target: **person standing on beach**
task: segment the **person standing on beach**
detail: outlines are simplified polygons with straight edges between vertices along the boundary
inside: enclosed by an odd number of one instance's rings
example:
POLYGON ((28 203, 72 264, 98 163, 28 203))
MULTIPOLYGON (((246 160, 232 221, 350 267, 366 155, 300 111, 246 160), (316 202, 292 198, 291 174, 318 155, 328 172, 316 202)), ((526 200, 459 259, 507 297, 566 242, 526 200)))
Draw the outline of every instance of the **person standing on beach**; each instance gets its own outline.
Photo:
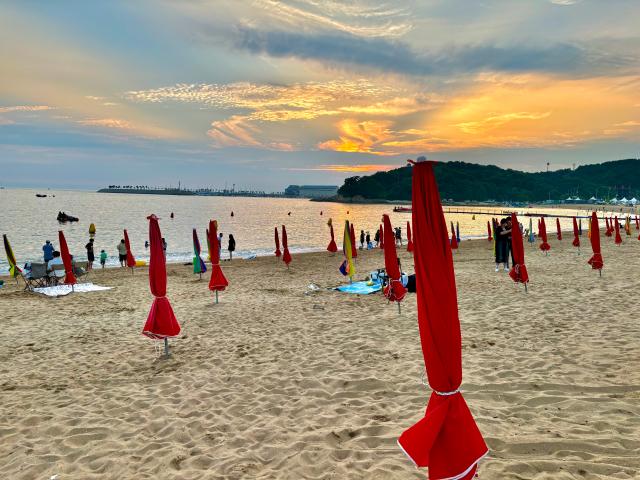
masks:
POLYGON ((220 259, 221 255, 221 249, 223 237, 223 233, 220 232, 218 236, 218 256, 220 259))
POLYGON ((164 237, 162 237, 161 242, 162 240, 162 245, 163 253, 166 260, 167 246, 168 246, 166 241, 164 237))
POLYGON ((376 249, 379 245, 380 239, 380 234, 379 230, 376 230, 376 232, 374 236, 374 242, 375 240, 376 249))
POLYGON ((361 230, 360 235, 360 248, 361 250, 364 249, 365 235, 364 230, 361 230))
POLYGON ((127 250, 125 242, 125 240, 121 238, 121 242, 117 245, 117 249, 119 258, 119 260, 121 267, 122 267, 126 266, 127 254, 127 250))
POLYGON ((94 248, 94 239, 90 238, 89 242, 85 245, 85 248, 87 252, 87 257, 88 263, 87 270, 92 270, 93 266, 93 262, 95 261, 94 248))
POLYGON ((400 227, 396 227, 395 230, 395 235, 396 245, 402 246, 402 240, 401 229, 400 227))
POLYGON ((105 267, 106 262, 107 258, 107 254, 105 250, 103 249, 100 254, 100 263, 103 270, 105 267))
POLYGON ((53 253, 55 249, 49 240, 46 240, 45 244, 43 245, 42 249, 44 253, 44 262, 47 263, 51 260, 53 259, 53 253))
POLYGON ((502 219, 499 225, 496 226, 495 237, 495 262, 496 264, 495 271, 498 272, 500 268, 500 264, 503 264, 504 271, 508 271, 509 265, 508 261, 509 249, 511 230, 508 225, 507 219, 502 219))
POLYGON ((234 240, 233 234, 229 234, 228 244, 229 260, 232 260, 233 251, 235 251, 236 245, 235 238, 234 240))

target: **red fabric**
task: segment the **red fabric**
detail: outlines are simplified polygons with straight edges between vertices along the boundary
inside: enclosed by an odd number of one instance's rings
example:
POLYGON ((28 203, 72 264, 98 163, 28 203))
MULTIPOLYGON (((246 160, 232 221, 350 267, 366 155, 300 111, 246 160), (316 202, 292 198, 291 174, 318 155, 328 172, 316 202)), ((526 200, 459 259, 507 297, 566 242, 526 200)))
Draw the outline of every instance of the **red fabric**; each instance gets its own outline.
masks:
POLYGON ((603 259, 601 253, 600 238, 600 234, 597 215, 596 216, 596 212, 592 212, 591 222, 591 226, 590 241, 593 253, 593 256, 587 261, 592 267, 594 269, 603 269, 603 259))
POLYGON ((292 260, 288 247, 288 240, 285 225, 282 225, 282 234, 283 256, 283 260, 288 267, 289 264, 292 260))
POLYGON ((556 218, 557 235, 557 239, 560 240, 562 240, 562 233, 559 218, 556 218))
POLYGON ((385 270, 389 280, 388 284, 385 287, 383 293, 389 300, 398 302, 402 301, 408 290, 402 285, 401 278, 401 273, 398 263, 398 259, 395 246, 395 235, 390 222, 389 216, 384 213, 383 218, 385 241, 387 246, 384 250, 385 270))
POLYGON ((384 247, 384 243, 383 228, 381 224, 379 227, 379 246, 382 250, 384 247))
POLYGON ((350 222, 350 238, 351 242, 352 258, 353 259, 357 258, 357 252, 355 236, 355 230, 353 225, 354 224, 350 222))
POLYGON ((636 230, 640 230, 640 221, 637 215, 635 217, 636 230))
POLYGON ((493 240, 492 235, 492 229, 489 221, 487 221, 488 240, 489 241, 491 242, 493 240))
POLYGON ((543 251, 547 251, 551 249, 551 248, 547 241, 547 237, 546 224, 543 216, 540 220, 539 227, 539 231, 542 242, 540 245, 540 249, 543 251))
POLYGON ((462 395, 458 390, 462 379, 461 338, 454 270, 447 230, 431 162, 419 162, 413 168, 412 201, 412 213, 414 232, 418 320, 423 356, 432 393, 424 417, 400 436, 399 445, 418 467, 428 467, 429 479, 445 479, 449 478, 470 479, 475 474, 477 462, 489 451, 462 395), (436 392, 456 392, 449 395, 442 395, 436 392))
POLYGON ((413 252, 414 250, 414 245, 412 239, 411 225, 409 221, 407 221, 407 242, 408 240, 407 247, 407 252, 413 252))
POLYGON ((59 231, 59 238, 60 250, 62 259, 65 269, 65 275, 64 284, 73 285, 77 283, 77 280, 74 274, 71 256, 68 247, 63 231, 59 231))
POLYGON ((618 218, 616 215, 615 220, 615 244, 620 244, 622 243, 622 239, 620 233, 620 228, 618 220, 618 218))
POLYGON ((523 243, 523 239, 518 220, 515 213, 512 213, 512 247, 513 265, 509 273, 514 282, 527 283, 529 280, 528 273, 525 264, 525 255, 523 243))
POLYGON ((573 228, 574 238, 572 243, 574 247, 579 247, 580 245, 579 231, 578 224, 576 217, 573 217, 573 228))
POLYGON ((606 230, 605 235, 611 238, 613 229, 611 228, 609 220, 606 216, 605 218, 606 226, 606 230))
POLYGON ((136 266, 136 262, 134 257, 131 251, 130 243, 127 231, 128 230, 124 229, 124 237, 127 254, 126 253, 127 258, 126 261, 127 267, 132 268, 136 266))
POLYGON ((450 245, 451 249, 455 250, 458 249, 458 244, 454 226, 453 222, 451 222, 451 236, 450 245))
POLYGON ((166 288, 167 282, 165 257, 163 251, 162 238, 157 217, 154 215, 148 216, 149 222, 150 258, 149 267, 149 278, 150 290, 154 298, 147 320, 143 328, 142 334, 154 339, 163 339, 169 337, 176 337, 180 332, 180 326, 176 318, 171 305, 166 296, 166 288))
MULTIPOLYGON (((337 252, 338 249, 335 241, 333 225, 331 223, 330 225, 330 238, 331 236, 330 242, 327 248, 329 252, 333 253, 337 252)), ((276 237, 277 235, 277 228, 276 230, 276 237)))
POLYGON ((211 275, 208 287, 210 291, 224 291, 228 284, 228 282, 220 266, 219 240, 217 230, 217 222, 213 220, 210 220, 209 225, 209 241, 211 249, 211 260, 212 266, 211 275))
POLYGON ((275 246, 276 244, 275 256, 279 258, 281 255, 280 244, 278 231, 276 226, 274 230, 275 232, 275 246))

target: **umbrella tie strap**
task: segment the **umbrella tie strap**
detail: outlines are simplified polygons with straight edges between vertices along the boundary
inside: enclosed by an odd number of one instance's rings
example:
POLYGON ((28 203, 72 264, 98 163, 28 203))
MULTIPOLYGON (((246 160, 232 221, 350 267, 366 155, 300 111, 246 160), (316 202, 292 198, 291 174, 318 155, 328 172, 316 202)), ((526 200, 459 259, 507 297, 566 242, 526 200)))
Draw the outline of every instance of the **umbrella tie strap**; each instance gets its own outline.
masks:
POLYGON ((440 396, 451 396, 457 394, 461 392, 459 388, 455 390, 442 392, 432 389, 428 383, 426 381, 426 369, 422 376, 421 381, 422 384, 430 388, 436 394, 440 396))

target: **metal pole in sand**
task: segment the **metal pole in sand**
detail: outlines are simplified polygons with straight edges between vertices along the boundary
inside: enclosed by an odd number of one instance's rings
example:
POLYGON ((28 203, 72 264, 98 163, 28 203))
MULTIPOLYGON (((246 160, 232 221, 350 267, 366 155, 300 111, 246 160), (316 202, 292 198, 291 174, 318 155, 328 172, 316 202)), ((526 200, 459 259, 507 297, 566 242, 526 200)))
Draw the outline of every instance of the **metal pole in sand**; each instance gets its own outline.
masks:
POLYGON ((527 282, 524 283, 525 293, 529 293, 528 292, 527 282))
POLYGON ((166 336, 164 339, 164 348, 165 358, 168 358, 169 356, 169 350, 168 339, 166 336))
POLYGON ((216 289, 215 294, 215 303, 217 304, 219 303, 218 298, 218 292, 216 289))
POLYGON ((397 302, 398 308, 398 314, 401 315, 401 307, 400 302, 397 302))

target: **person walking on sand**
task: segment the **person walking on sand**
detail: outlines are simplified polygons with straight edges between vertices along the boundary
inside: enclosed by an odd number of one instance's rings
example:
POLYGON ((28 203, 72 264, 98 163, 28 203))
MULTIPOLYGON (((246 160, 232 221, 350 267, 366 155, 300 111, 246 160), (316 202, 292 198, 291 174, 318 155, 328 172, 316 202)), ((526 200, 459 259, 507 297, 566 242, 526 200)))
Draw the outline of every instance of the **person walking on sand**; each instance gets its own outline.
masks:
POLYGON ((161 238, 163 253, 166 260, 167 246, 168 246, 166 241, 164 237, 161 238))
POLYGON ((508 259, 509 253, 509 246, 511 231, 507 219, 502 219, 499 225, 496 226, 495 239, 495 262, 496 264, 495 271, 498 272, 501 264, 503 264, 504 271, 508 271, 509 267, 509 263, 508 259))
POLYGON ((85 245, 85 248, 87 252, 87 257, 88 263, 87 270, 92 270, 93 266, 93 262, 95 261, 94 248, 94 239, 90 238, 89 242, 85 245))
POLYGON ((103 248, 100 253, 100 260, 101 268, 104 269, 105 267, 106 262, 107 258, 107 254, 103 248))
POLYGON ((360 249, 362 250, 364 249, 365 235, 364 230, 361 230, 360 235, 360 249))
POLYGON ((235 238, 234 240, 233 234, 229 234, 228 244, 229 260, 232 260, 233 251, 235 251, 236 245, 235 238))
POLYGON ((368 250, 372 249, 371 238, 370 233, 371 232, 367 231, 365 239, 366 243, 367 249, 368 250))
POLYGON ((121 238, 121 242, 117 245, 117 249, 119 258, 119 260, 121 267, 125 267, 126 266, 127 254, 127 250, 125 242, 125 240, 121 238))
POLYGON ((47 263, 51 260, 53 259, 53 253, 55 249, 49 240, 46 240, 46 241, 42 248, 44 256, 44 262, 47 263))

